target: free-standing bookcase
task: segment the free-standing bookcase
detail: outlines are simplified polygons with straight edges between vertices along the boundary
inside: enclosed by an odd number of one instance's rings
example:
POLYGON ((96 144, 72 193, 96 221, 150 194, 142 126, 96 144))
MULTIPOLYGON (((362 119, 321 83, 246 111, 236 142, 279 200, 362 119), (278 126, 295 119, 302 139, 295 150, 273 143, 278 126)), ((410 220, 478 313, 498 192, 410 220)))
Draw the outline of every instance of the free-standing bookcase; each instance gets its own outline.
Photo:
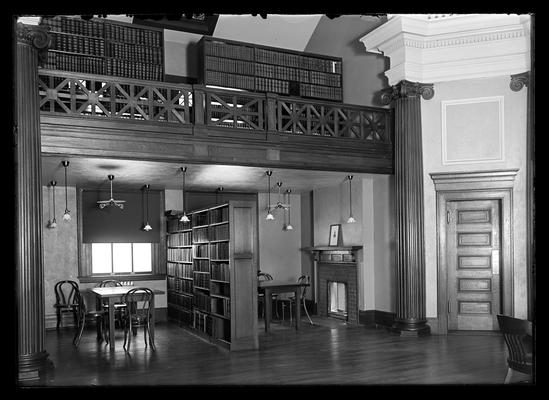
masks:
POLYGON ((168 216, 167 227, 167 257, 168 317, 204 338, 233 350, 258 348, 257 323, 257 254, 255 232, 257 213, 255 202, 232 201, 227 203, 194 211, 187 214, 192 220, 188 223, 179 222, 179 215, 168 216))

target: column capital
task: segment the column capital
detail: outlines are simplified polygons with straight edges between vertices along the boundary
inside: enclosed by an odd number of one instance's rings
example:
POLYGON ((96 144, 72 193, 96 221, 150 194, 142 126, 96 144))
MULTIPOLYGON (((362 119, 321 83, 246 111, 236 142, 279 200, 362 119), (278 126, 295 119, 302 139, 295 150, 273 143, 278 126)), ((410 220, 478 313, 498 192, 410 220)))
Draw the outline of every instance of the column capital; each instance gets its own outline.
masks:
POLYGON ((521 90, 524 86, 529 86, 530 76, 530 71, 527 71, 522 73, 511 75, 511 79, 510 86, 511 90, 517 92, 521 90))
POLYGON ((405 98, 422 96, 421 97, 426 100, 431 100, 434 96, 434 84, 430 83, 411 82, 406 80, 402 80, 397 84, 383 90, 380 95, 382 104, 386 105, 391 103, 392 101, 405 98))
POLYGON ((38 52, 40 62, 43 61, 47 58, 47 51, 51 45, 52 41, 51 35, 47 32, 50 30, 42 26, 28 25, 18 22, 16 28, 16 37, 18 45, 25 45, 34 47, 38 52))

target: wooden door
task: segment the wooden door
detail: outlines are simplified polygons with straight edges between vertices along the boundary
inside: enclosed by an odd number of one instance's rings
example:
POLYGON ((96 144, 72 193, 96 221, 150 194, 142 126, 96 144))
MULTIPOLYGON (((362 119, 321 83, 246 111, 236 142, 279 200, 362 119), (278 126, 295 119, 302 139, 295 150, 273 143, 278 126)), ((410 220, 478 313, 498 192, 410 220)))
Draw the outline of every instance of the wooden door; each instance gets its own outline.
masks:
POLYGON ((496 315, 501 311, 500 273, 501 267, 500 207, 498 200, 476 200, 472 201, 447 201, 447 244, 446 248, 448 299, 448 330, 498 330, 496 315))

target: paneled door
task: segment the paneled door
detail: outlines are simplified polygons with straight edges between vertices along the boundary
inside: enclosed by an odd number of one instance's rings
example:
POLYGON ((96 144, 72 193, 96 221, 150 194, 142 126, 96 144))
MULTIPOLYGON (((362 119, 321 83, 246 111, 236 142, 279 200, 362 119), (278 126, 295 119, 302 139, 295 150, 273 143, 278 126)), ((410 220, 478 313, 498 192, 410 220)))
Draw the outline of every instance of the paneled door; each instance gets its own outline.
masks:
POLYGON ((500 276, 501 259, 500 208, 498 200, 473 200, 469 201, 447 201, 446 257, 447 263, 448 309, 448 330, 498 330, 496 315, 501 312, 501 299, 500 276))

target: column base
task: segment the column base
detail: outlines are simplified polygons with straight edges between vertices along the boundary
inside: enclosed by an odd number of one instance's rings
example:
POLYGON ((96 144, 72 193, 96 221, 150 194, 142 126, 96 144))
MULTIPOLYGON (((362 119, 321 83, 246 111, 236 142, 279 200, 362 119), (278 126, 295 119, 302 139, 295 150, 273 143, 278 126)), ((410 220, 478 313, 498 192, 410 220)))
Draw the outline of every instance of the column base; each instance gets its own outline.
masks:
POLYGON ((395 321, 389 329, 389 331, 400 336, 413 337, 425 336, 430 335, 431 331, 430 326, 426 324, 426 320, 422 320, 418 321, 395 321))
POLYGON ((21 383, 29 383, 46 379, 52 375, 54 369, 53 362, 48 359, 49 354, 45 351, 39 353, 28 355, 20 355, 18 365, 18 381, 21 383))

